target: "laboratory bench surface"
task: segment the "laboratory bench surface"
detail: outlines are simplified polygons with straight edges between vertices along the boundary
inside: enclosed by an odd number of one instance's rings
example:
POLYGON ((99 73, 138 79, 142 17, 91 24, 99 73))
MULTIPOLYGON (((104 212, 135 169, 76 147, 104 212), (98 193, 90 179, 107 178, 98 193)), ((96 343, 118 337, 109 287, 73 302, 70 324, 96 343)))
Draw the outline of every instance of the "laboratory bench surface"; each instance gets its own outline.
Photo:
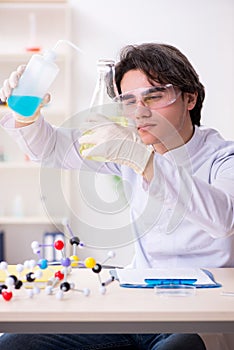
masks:
MULTIPOLYGON (((222 284, 222 288, 196 289, 196 294, 192 296, 172 296, 168 297, 156 295, 153 289, 125 288, 120 287, 117 280, 110 284, 105 295, 100 294, 99 290, 100 286, 97 275, 87 269, 74 269, 67 280, 75 282, 77 289, 88 288, 92 291, 88 297, 77 291, 67 291, 62 300, 57 300, 55 295, 46 295, 44 291, 30 299, 24 289, 14 292, 14 297, 8 302, 0 298, 0 332, 25 333, 135 333, 168 332, 234 332, 234 296, 225 296, 220 293, 227 291, 234 291, 234 268, 217 268, 209 270, 214 274, 216 281, 222 284)), ((109 275, 108 270, 103 270, 100 277, 105 280, 109 275)))

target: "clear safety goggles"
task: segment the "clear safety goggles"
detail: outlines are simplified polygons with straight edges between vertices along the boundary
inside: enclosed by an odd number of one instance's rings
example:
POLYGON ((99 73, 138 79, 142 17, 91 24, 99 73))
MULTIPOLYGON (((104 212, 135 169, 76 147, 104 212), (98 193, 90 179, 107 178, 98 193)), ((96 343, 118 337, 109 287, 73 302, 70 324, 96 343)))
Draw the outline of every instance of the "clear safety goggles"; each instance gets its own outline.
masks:
POLYGON ((166 107, 174 103, 181 94, 181 90, 175 87, 171 84, 167 84, 165 85, 161 85, 135 89, 124 93, 115 98, 113 101, 121 103, 124 109, 125 113, 129 114, 134 113, 139 103, 139 102, 146 107, 150 109, 158 109, 166 107))

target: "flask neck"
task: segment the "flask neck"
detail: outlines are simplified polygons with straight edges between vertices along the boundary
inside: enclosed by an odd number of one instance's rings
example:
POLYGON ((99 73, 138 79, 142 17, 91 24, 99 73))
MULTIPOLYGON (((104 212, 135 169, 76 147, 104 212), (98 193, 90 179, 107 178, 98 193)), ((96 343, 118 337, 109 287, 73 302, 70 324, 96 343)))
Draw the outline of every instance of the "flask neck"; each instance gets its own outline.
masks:
POLYGON ((115 86, 115 62, 112 60, 105 60, 103 59, 98 61, 97 68, 97 79, 95 88, 93 96, 91 102, 90 107, 111 103, 114 96, 117 90, 115 86))

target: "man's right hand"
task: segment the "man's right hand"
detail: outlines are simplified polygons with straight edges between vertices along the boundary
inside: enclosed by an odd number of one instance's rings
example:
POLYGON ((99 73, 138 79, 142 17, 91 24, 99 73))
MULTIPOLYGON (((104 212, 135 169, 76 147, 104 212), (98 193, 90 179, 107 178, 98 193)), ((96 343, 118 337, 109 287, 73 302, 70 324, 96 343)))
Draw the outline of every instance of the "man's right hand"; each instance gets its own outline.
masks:
POLYGON ((12 93, 12 91, 18 84, 19 80, 23 73, 25 69, 26 65, 21 65, 19 66, 18 66, 17 70, 12 72, 9 77, 9 78, 5 80, 1 89, 0 90, 0 98, 2 102, 6 102, 12 93))
MULTIPOLYGON (((10 74, 9 78, 5 80, 1 89, 0 90, 0 98, 2 102, 7 102, 7 100, 10 96, 11 95, 14 88, 17 87, 19 80, 23 73, 26 67, 26 65, 19 65, 17 69, 10 74)), ((25 117, 21 115, 14 112, 13 113, 16 123, 16 127, 20 127, 31 124, 32 123, 37 120, 38 117, 40 113, 40 111, 42 107, 50 102, 50 95, 48 92, 44 97, 41 103, 34 114, 30 117, 25 117)))

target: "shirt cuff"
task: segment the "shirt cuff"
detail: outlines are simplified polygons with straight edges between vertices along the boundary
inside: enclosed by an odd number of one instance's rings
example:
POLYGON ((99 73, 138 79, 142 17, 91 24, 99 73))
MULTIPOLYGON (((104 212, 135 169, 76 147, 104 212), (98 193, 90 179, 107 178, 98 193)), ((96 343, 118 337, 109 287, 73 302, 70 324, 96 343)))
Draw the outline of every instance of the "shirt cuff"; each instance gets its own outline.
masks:
POLYGON ((26 124, 21 127, 15 127, 15 120, 14 115, 13 113, 9 111, 10 112, 6 112, 0 121, 0 125, 5 129, 8 131, 14 131, 21 130, 27 128, 27 129, 31 127, 32 129, 33 125, 37 125, 43 117, 41 116, 43 115, 39 115, 38 119, 33 123, 28 125, 26 124))

